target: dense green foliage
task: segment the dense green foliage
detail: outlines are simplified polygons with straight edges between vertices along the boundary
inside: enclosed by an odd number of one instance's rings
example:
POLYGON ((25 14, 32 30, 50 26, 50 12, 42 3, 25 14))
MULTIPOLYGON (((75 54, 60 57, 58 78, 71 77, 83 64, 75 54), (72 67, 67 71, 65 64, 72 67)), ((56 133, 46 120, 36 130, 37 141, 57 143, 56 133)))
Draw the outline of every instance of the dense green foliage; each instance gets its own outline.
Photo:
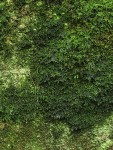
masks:
POLYGON ((0 99, 1 103, 0 108, 1 120, 6 122, 11 121, 22 122, 24 123, 36 119, 41 112, 46 121, 60 121, 64 122, 75 130, 86 128, 101 120, 103 120, 106 115, 111 112, 113 105, 113 29, 113 2, 110 0, 93 0, 89 1, 83 0, 74 0, 50 1, 14 0, 5 1, 5 0, 0 3, 1 21, 0 27, 2 32, 0 34, 1 43, 0 44, 1 58, 0 62, 1 66, 0 82, 2 86, 0 88, 0 99))

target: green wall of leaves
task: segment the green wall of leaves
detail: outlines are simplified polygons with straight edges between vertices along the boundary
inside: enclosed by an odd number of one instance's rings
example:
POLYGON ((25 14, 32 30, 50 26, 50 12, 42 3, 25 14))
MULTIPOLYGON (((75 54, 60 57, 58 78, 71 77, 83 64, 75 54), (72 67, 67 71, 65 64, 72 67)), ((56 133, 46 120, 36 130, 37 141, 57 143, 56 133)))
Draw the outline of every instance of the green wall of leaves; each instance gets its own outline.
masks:
POLYGON ((110 0, 93 0, 89 1, 83 0, 78 0, 46 1, 24 0, 21 1, 17 0, 12 0, 6 1, 6 0, 0 3, 1 19, 0 27, 2 31, 0 33, 1 44, 0 42, 1 50, 1 80, 0 78, 1 86, 1 117, 2 121, 11 121, 9 120, 27 122, 36 118, 41 113, 47 120, 52 121, 60 120, 66 123, 75 130, 86 128, 103 119, 103 116, 111 112, 113 105, 113 29, 113 2, 110 0))

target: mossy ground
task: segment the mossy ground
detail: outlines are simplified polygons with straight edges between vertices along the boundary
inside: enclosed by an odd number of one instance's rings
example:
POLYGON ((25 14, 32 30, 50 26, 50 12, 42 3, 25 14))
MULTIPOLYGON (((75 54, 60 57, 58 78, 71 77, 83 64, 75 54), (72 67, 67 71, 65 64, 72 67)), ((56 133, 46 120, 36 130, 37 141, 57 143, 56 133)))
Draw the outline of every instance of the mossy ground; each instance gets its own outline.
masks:
POLYGON ((0 124, 0 129, 1 133, 0 137, 1 145, 1 150, 112 150, 113 148, 113 111, 105 120, 104 122, 101 122, 91 128, 85 129, 84 131, 74 132, 72 133, 68 126, 66 124, 60 123, 48 123, 41 117, 40 117, 35 121, 31 123, 22 125, 23 124, 15 123, 15 124, 10 122, 9 124, 1 123, 0 124))

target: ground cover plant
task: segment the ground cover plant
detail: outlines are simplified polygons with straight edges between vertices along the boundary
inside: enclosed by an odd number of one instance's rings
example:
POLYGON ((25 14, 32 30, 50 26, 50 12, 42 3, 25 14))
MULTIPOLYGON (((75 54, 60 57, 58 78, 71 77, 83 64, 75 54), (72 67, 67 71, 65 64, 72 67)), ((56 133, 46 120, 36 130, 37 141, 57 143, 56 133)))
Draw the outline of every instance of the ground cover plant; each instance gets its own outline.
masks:
POLYGON ((110 0, 93 0, 89 1, 83 0, 52 0, 54 1, 48 0, 21 0, 4 0, 0 2, 0 30, 1 28, 0 37, 0 91, 0 116, 1 122, 0 126, 3 149, 38 149, 49 149, 53 150, 60 149, 83 149, 82 144, 82 139, 85 144, 87 149, 112 149, 112 123, 113 101, 113 2, 110 0), (18 143, 22 143, 21 138, 24 133, 23 147, 19 147, 18 143), (29 138, 26 137, 27 130, 32 132, 29 138), (77 137, 73 137, 73 133, 76 133, 77 137), (88 143, 88 136, 92 139, 88 143), (45 148, 43 142, 45 142, 47 146, 45 148), (38 142, 34 139, 38 139, 38 142))

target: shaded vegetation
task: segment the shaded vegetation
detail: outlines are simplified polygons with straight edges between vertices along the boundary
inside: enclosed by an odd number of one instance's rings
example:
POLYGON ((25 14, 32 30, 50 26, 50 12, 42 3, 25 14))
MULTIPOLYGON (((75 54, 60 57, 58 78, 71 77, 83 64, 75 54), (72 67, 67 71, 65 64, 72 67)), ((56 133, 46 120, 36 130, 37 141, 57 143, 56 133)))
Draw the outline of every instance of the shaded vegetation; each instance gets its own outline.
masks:
POLYGON ((34 0, 5 0, 0 2, 0 30, 1 28, 0 37, 0 91, 0 114, 1 124, 0 122, 2 149, 4 150, 27 149, 51 150, 76 149, 80 150, 89 149, 93 150, 112 149, 113 144, 112 129, 113 119, 112 110, 113 104, 113 42, 113 2, 110 0, 93 0, 89 1, 83 0, 57 0, 42 0, 38 1, 34 0))

